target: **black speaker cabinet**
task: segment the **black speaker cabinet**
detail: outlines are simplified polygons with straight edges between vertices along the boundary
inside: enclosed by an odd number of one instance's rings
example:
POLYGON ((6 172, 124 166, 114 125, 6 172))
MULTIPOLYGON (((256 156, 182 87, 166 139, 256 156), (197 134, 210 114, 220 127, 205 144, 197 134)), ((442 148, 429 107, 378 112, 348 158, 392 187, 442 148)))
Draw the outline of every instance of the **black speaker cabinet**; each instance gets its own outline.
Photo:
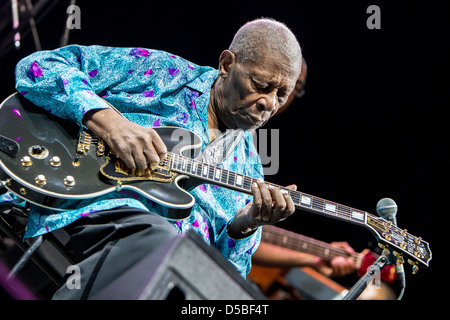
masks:
POLYGON ((308 300, 340 300, 344 297, 347 292, 344 287, 341 289, 339 285, 334 286, 334 287, 327 284, 319 279, 314 277, 310 274, 304 271, 300 268, 292 268, 285 276, 286 281, 295 289, 299 292, 303 299, 308 300))
POLYGON ((207 245, 201 237, 192 231, 176 238, 148 256, 122 275, 93 298, 105 300, 167 300, 171 299, 190 300, 236 300, 267 299, 256 285, 242 278, 233 265, 229 262, 214 248, 207 245))

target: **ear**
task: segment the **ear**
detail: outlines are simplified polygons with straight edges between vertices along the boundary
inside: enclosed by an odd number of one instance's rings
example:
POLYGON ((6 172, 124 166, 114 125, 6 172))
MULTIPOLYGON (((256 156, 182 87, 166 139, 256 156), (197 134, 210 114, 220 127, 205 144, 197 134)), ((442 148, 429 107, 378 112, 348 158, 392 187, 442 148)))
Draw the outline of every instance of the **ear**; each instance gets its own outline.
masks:
POLYGON ((219 63, 219 76, 223 77, 227 77, 230 71, 233 67, 235 63, 235 54, 228 50, 224 50, 221 54, 220 56, 219 63))

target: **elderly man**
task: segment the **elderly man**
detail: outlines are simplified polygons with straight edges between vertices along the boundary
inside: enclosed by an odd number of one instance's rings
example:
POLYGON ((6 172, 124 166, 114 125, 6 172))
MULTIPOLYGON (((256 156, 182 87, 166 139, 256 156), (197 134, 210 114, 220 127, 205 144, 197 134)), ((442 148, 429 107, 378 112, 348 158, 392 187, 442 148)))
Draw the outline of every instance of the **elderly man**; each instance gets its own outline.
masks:
POLYGON ((196 199, 190 218, 180 221, 167 221, 160 216, 167 208, 139 194, 121 191, 85 200, 75 209, 55 212, 32 205, 26 236, 31 237, 63 228, 71 235, 70 243, 81 271, 82 290, 69 290, 63 285, 53 298, 89 298, 153 250, 179 233, 192 229, 202 236, 206 242, 216 247, 236 268, 245 277, 251 266, 251 256, 260 243, 260 226, 275 223, 288 217, 295 209, 291 197, 277 188, 270 188, 263 181, 262 166, 254 146, 251 131, 263 125, 285 104, 300 75, 302 58, 300 46, 293 33, 283 24, 271 19, 259 19, 247 23, 238 30, 228 50, 224 50, 220 56, 218 70, 210 67, 202 67, 169 53, 141 48, 125 48, 69 46, 52 51, 37 52, 19 62, 16 69, 16 89, 35 104, 57 116, 83 125, 105 141, 110 148, 130 169, 151 170, 165 157, 168 151, 162 139, 153 128, 161 126, 174 126, 189 129, 202 138, 202 160, 232 171, 259 179, 251 187, 253 197, 211 185, 201 185, 189 191, 196 199))

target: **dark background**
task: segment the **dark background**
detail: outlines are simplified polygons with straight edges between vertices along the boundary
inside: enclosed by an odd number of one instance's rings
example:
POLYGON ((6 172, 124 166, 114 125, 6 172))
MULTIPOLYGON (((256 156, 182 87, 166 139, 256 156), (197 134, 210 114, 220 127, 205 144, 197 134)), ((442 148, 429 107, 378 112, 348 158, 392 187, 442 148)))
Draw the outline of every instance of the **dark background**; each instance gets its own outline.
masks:
MULTIPOLYGON (((71 30, 69 44, 92 44, 163 49, 201 65, 217 66, 221 51, 227 48, 238 28, 247 21, 263 16, 277 19, 286 23, 299 38, 308 67, 308 78, 305 97, 295 101, 287 112, 272 119, 265 128, 280 128, 280 168, 277 175, 267 177, 268 181, 284 185, 296 183, 301 191, 375 214, 376 203, 383 197, 391 197, 398 205, 398 225, 429 242, 433 253, 430 267, 413 276, 409 265, 405 264, 407 275, 407 287, 404 300, 436 300, 443 295, 449 282, 446 276, 448 265, 446 238, 448 210, 449 136, 448 132, 449 78, 450 3, 446 1, 336 1, 230 1, 224 2, 202 1, 122 1, 76 1, 81 10, 81 30, 71 30), (366 26, 367 6, 377 4, 381 10, 381 30, 369 30, 366 26)), ((376 247, 376 239, 367 229, 303 212, 298 211, 281 226, 326 241, 347 241, 357 250, 376 247)), ((68 2, 60 0, 38 19, 37 26, 43 49, 57 48, 65 27, 68 2)), ((0 100, 4 99, 14 91, 14 66, 21 58, 36 50, 30 33, 23 35, 22 49, 3 51, 0 57, 0 100)), ((1 40, 7 39, 7 33, 3 32, 1 40)))

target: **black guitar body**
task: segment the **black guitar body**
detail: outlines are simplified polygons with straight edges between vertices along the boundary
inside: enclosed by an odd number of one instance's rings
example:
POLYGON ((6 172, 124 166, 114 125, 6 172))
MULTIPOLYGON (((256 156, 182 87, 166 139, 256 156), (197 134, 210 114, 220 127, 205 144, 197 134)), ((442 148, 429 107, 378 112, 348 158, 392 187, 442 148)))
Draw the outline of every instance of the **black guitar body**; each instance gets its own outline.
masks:
MULTIPOLYGON (((195 182, 186 175, 177 175, 170 181, 159 181, 144 179, 108 179, 99 170, 107 160, 107 152, 99 155, 95 136, 90 136, 83 142, 90 148, 81 153, 76 151, 84 128, 55 116, 36 106, 16 92, 0 105, 0 177, 2 181, 7 181, 6 188, 29 202, 56 210, 76 209, 78 201, 124 190, 139 193, 152 200, 174 210, 170 210, 166 218, 171 219, 183 219, 188 217, 195 200, 190 194, 179 186, 190 180, 189 187, 195 186, 195 182)), ((170 152, 194 158, 199 155, 202 140, 191 131, 174 127, 157 127, 156 129, 170 152)))

